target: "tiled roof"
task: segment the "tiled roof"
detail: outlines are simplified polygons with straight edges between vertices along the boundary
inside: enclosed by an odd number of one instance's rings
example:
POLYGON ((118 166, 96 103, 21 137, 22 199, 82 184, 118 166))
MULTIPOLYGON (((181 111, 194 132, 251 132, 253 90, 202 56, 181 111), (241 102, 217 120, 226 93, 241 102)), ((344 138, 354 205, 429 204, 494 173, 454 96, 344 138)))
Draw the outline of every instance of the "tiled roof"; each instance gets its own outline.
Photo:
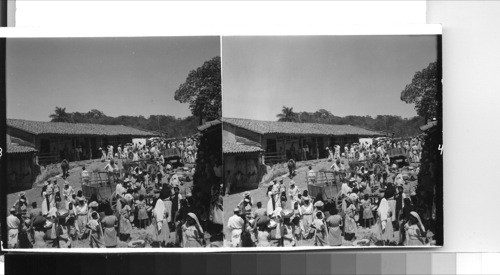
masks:
POLYGON ((218 125, 222 122, 221 121, 220 119, 215 119, 217 120, 214 120, 207 122, 204 124, 200 126, 198 126, 198 130, 201 131, 203 131, 213 126, 218 125))
POLYGON ((45 134, 62 135, 83 135, 116 136, 124 136, 145 137, 156 136, 156 134, 121 125, 105 125, 97 124, 75 123, 53 122, 32 121, 16 119, 7 119, 7 126, 37 135, 45 134))
POLYGON ((226 154, 233 154, 250 153, 263 152, 264 150, 257 146, 245 144, 240 142, 236 142, 224 140, 223 143, 223 153, 226 154))
POLYGON ((432 121, 420 127, 421 130, 424 131, 428 130, 434 127, 435 126, 437 126, 438 122, 439 121, 432 121))
POLYGON ((374 137, 381 136, 385 136, 385 134, 381 132, 369 130, 351 125, 335 125, 329 124, 307 123, 286 122, 270 121, 263 121, 246 119, 232 118, 223 118, 223 122, 261 134, 284 134, 307 135, 318 135, 322 136, 341 135, 354 135, 374 137))
POLYGON ((17 144, 10 143, 8 144, 7 145, 7 153, 10 154, 20 154, 36 152, 37 151, 36 149, 32 147, 19 145, 17 144))

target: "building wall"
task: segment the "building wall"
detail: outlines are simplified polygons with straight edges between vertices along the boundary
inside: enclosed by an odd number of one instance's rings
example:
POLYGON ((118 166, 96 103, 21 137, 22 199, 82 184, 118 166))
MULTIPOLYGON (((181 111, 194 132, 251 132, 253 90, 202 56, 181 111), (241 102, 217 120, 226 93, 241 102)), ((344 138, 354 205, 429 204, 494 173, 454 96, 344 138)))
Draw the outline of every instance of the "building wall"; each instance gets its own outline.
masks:
POLYGON ((249 154, 228 154, 224 155, 224 169, 226 184, 229 183, 232 187, 232 191, 239 190, 237 191, 256 189, 261 181, 264 174, 263 170, 258 153, 251 153, 249 154))
POLYGON ((36 172, 34 168, 34 153, 29 153, 27 154, 9 154, 7 164, 7 181, 8 191, 12 192, 30 189, 32 188, 32 185, 36 177, 36 172))
POLYGON ((109 144, 114 147, 114 153, 116 153, 119 144, 123 145, 132 141, 132 137, 120 136, 76 136, 54 135, 41 135, 37 136, 12 128, 8 128, 9 134, 15 137, 31 143, 39 152, 39 159, 41 164, 60 162, 65 158, 71 161, 83 160, 101 158, 101 152, 98 147, 106 148, 109 144), (76 149, 80 147, 82 148, 82 152, 78 154, 76 149))

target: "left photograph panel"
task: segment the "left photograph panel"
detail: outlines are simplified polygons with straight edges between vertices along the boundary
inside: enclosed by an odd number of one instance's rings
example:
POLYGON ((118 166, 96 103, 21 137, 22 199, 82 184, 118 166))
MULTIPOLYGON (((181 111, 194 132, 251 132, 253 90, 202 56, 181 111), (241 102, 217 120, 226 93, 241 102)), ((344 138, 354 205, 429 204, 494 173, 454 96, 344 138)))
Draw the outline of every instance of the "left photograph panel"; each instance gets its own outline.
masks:
POLYGON ((220 189, 222 154, 220 36, 192 37, 6 38, 6 125, 7 145, 1 164, 6 166, 6 178, 1 178, 6 194, 6 221, 2 223, 7 232, 5 248, 41 249, 76 248, 172 248, 221 247, 223 242, 223 207, 220 189))

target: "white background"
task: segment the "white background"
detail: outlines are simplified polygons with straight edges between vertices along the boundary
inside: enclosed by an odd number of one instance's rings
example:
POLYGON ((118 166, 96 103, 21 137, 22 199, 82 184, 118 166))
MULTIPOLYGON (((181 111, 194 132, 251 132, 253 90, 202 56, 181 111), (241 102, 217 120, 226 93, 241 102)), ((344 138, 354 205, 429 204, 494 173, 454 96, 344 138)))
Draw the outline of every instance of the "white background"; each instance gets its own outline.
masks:
POLYGON ((221 2, 166 2, 113 1, 107 2, 87 1, 83 2, 71 1, 27 1, 21 0, 16 3, 16 26, 31 27, 71 27, 91 29, 104 26, 122 28, 117 32, 124 33, 123 28, 153 27, 167 29, 175 32, 185 30, 189 33, 226 34, 270 32, 286 34, 308 32, 312 34, 326 32, 336 24, 439 23, 443 25, 444 117, 444 232, 445 242, 444 247, 434 251, 465 252, 500 252, 499 222, 500 170, 498 166, 500 150, 497 128, 500 124, 500 23, 500 2, 490 1, 429 1, 426 8, 426 1, 394 2, 364 1, 342 2, 221 2))

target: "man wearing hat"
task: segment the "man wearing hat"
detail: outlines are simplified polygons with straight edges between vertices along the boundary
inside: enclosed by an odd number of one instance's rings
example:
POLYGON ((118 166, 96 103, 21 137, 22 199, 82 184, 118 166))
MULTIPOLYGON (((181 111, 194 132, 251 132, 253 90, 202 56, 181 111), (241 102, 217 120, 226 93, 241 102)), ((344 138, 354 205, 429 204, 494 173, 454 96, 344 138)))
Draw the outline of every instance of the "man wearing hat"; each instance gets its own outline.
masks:
POLYGON ((64 183, 63 192, 63 196, 65 203, 65 208, 68 209, 69 204, 73 195, 75 193, 72 187, 70 186, 68 181, 65 181, 64 183))
POLYGON ((97 213, 98 219, 99 220, 101 218, 98 212, 97 212, 99 205, 100 204, 96 201, 93 201, 89 203, 88 206, 89 207, 88 216, 87 220, 91 220, 92 213, 95 212, 97 213))
POLYGON ((251 213, 252 206, 251 203, 251 198, 247 197, 245 197, 240 203, 238 206, 239 210, 240 209, 242 216, 247 215, 251 213))
POLYGON ((99 147, 99 149, 101 152, 101 161, 105 161, 106 159, 107 154, 105 150, 101 147, 99 147))
MULTIPOLYGON (((342 184, 341 188, 341 192, 343 196, 347 196, 352 190, 352 189, 346 181, 345 180, 342 184)), ((354 177, 351 177, 349 180, 350 185, 356 181, 354 177)))
POLYGON ((129 178, 125 178, 122 185, 122 183, 118 182, 116 186, 115 193, 117 197, 122 197, 127 191, 126 186, 129 184, 130 180, 129 178))
POLYGON ((240 216, 240 210, 237 206, 237 208, 235 208, 233 212, 234 214, 228 220, 227 228, 231 231, 231 241, 232 247, 237 247, 240 245, 241 237, 242 230, 244 225, 244 221, 240 216))
POLYGON ((19 198, 15 203, 13 207, 16 209, 16 214, 19 216, 23 216, 26 214, 28 203, 25 193, 26 192, 22 192, 19 194, 19 198))
POLYGON ((83 237, 85 227, 88 221, 88 206, 84 197, 83 196, 81 197, 77 197, 78 203, 75 208, 75 213, 77 217, 77 221, 78 229, 80 230, 79 234, 79 238, 83 237))
POLYGON ((253 201, 250 195, 250 192, 249 191, 245 191, 243 197, 242 201, 240 201, 239 205, 242 205, 245 200, 251 205, 249 206, 253 206, 253 201))
POLYGON ((90 182, 90 175, 88 171, 87 171, 85 166, 82 166, 81 178, 83 186, 84 185, 88 185, 90 182))
POLYGON ((293 208, 296 201, 297 202, 298 200, 298 196, 300 193, 300 191, 298 187, 296 186, 294 181, 292 179, 290 182, 289 195, 291 203, 291 208, 293 208))
POLYGON ((16 217, 16 207, 15 209, 14 207, 10 209, 10 214, 7 218, 8 239, 8 248, 17 248, 18 246, 18 240, 19 230, 21 223, 18 217, 16 217))

